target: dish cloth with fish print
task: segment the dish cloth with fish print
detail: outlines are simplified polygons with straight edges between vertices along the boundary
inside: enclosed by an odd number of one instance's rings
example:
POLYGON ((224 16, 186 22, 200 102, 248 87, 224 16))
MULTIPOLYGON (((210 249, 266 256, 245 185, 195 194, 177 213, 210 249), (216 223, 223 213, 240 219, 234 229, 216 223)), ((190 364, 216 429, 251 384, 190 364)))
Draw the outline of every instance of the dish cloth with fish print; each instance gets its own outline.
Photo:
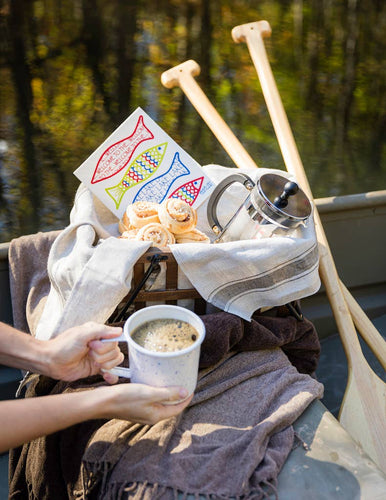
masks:
MULTIPOLYGON (((184 245, 169 245, 180 268, 203 298, 208 302, 222 310, 235 314, 248 321, 257 309, 282 305, 316 293, 320 287, 320 280, 318 270, 319 259, 317 242, 313 219, 310 217, 305 226, 300 226, 288 235, 283 232, 272 237, 255 240, 232 241, 224 243, 207 245, 191 243, 184 245)), ((219 207, 222 219, 227 222, 246 198, 248 191, 238 182, 228 188, 220 201, 219 207)), ((216 184, 233 173, 229 168, 213 165, 208 165, 202 168, 216 184)), ((214 235, 206 220, 207 201, 198 208, 198 228, 214 240, 214 235)), ((240 170, 256 181, 263 173, 275 173, 293 179, 288 173, 278 170, 261 168, 252 170, 240 170)))

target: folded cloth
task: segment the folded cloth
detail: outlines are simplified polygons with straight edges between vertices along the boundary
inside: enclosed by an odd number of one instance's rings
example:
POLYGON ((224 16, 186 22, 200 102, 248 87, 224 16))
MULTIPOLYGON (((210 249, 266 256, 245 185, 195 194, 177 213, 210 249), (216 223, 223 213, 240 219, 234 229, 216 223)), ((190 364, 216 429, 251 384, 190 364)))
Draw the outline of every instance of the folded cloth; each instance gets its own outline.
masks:
MULTIPOLYGON (((305 226, 300 226, 287 235, 283 233, 267 238, 229 242, 212 245, 203 245, 191 243, 187 245, 170 245, 171 250, 181 269, 202 297, 215 306, 249 320, 256 309, 263 307, 281 305, 313 294, 320 288, 320 281, 318 270, 318 248, 312 215, 305 226)), ((242 204, 248 192, 237 182, 231 186, 223 195, 219 209, 225 224, 242 204)), ((208 165, 203 168, 215 183, 232 174, 227 168, 216 165, 208 165)), ((211 233, 206 216, 207 200, 198 210, 199 229, 207 234, 211 233)), ((269 172, 292 178, 287 172, 263 169, 243 171, 256 181, 263 174, 269 172)))
POLYGON ((65 228, 57 238, 51 248, 47 265, 51 286, 36 332, 36 337, 42 339, 53 337, 62 331, 90 320, 105 323, 118 304, 130 292, 133 267, 138 258, 149 248, 151 242, 134 242, 118 238, 118 220, 88 189, 81 185, 78 190, 70 218, 70 225, 65 228))
MULTIPOLYGON (((239 353, 230 352, 216 365, 200 371, 196 393, 189 407, 179 416, 148 426, 118 420, 86 422, 47 437, 40 438, 10 453, 10 499, 94 499, 99 498, 115 500, 149 498, 175 499, 178 493, 202 495, 206 498, 263 498, 266 493, 274 493, 278 474, 294 444, 293 423, 313 400, 322 396, 323 386, 310 376, 301 374, 291 365, 280 348, 239 353)), ((31 396, 77 390, 100 384, 95 378, 72 383, 54 382, 41 377, 39 381, 32 384, 28 390, 31 396)))
POLYGON ((256 314, 250 322, 243 320, 238 316, 223 312, 201 316, 205 326, 206 334, 201 347, 199 366, 202 369, 212 366, 221 361, 226 354, 231 351, 239 352, 268 349, 280 346, 298 372, 312 375, 316 370, 320 355, 320 342, 314 325, 305 318, 301 322, 289 315, 285 308, 275 308, 276 317, 256 314))

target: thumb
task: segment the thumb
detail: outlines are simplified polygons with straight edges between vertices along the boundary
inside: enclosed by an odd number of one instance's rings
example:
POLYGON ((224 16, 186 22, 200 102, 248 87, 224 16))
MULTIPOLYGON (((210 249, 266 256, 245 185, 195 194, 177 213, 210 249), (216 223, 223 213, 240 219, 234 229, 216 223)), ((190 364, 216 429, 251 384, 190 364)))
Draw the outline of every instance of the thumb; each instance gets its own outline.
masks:
POLYGON ((188 391, 183 387, 166 387, 164 388, 160 388, 159 392, 158 390, 158 395, 155 399, 156 401, 160 403, 173 401, 177 401, 181 399, 185 399, 188 395, 188 391))
POLYGON ((81 326, 83 331, 82 334, 83 338, 87 341, 105 339, 114 339, 118 337, 122 334, 122 327, 115 327, 101 324, 92 322, 88 322, 81 326))

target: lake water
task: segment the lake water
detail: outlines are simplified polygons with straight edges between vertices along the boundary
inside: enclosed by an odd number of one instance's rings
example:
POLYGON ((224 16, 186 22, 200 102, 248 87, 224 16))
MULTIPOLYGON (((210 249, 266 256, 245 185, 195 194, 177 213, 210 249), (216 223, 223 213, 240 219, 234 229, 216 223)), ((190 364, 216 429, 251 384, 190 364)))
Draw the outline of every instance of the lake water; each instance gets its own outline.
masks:
POLYGON ((2 2, 0 20, 2 25, 0 99, 0 242, 22 234, 65 227, 79 182, 72 173, 128 115, 140 106, 200 164, 215 163, 235 168, 233 162, 179 88, 166 89, 159 79, 163 71, 192 58, 202 67, 197 81, 217 110, 259 166, 285 169, 284 164, 256 72, 246 45, 233 43, 231 32, 233 26, 266 19, 272 28, 272 36, 264 41, 270 63, 314 196, 321 197, 386 189, 385 137, 386 133, 386 3, 378 1, 353 0, 349 2, 290 0, 276 1, 129 1, 70 0, 59 2, 52 0, 15 0, 2 2))

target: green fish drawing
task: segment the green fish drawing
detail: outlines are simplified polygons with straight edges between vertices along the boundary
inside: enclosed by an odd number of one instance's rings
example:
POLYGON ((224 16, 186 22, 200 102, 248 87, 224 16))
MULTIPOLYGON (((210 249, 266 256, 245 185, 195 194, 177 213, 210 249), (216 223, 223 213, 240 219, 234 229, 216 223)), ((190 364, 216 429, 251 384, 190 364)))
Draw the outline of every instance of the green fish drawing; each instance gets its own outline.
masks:
POLYGON ((140 154, 130 165, 120 182, 115 186, 106 189, 107 193, 113 200, 118 210, 123 197, 127 190, 145 181, 155 173, 162 161, 166 151, 167 143, 165 142, 147 150, 140 154))

